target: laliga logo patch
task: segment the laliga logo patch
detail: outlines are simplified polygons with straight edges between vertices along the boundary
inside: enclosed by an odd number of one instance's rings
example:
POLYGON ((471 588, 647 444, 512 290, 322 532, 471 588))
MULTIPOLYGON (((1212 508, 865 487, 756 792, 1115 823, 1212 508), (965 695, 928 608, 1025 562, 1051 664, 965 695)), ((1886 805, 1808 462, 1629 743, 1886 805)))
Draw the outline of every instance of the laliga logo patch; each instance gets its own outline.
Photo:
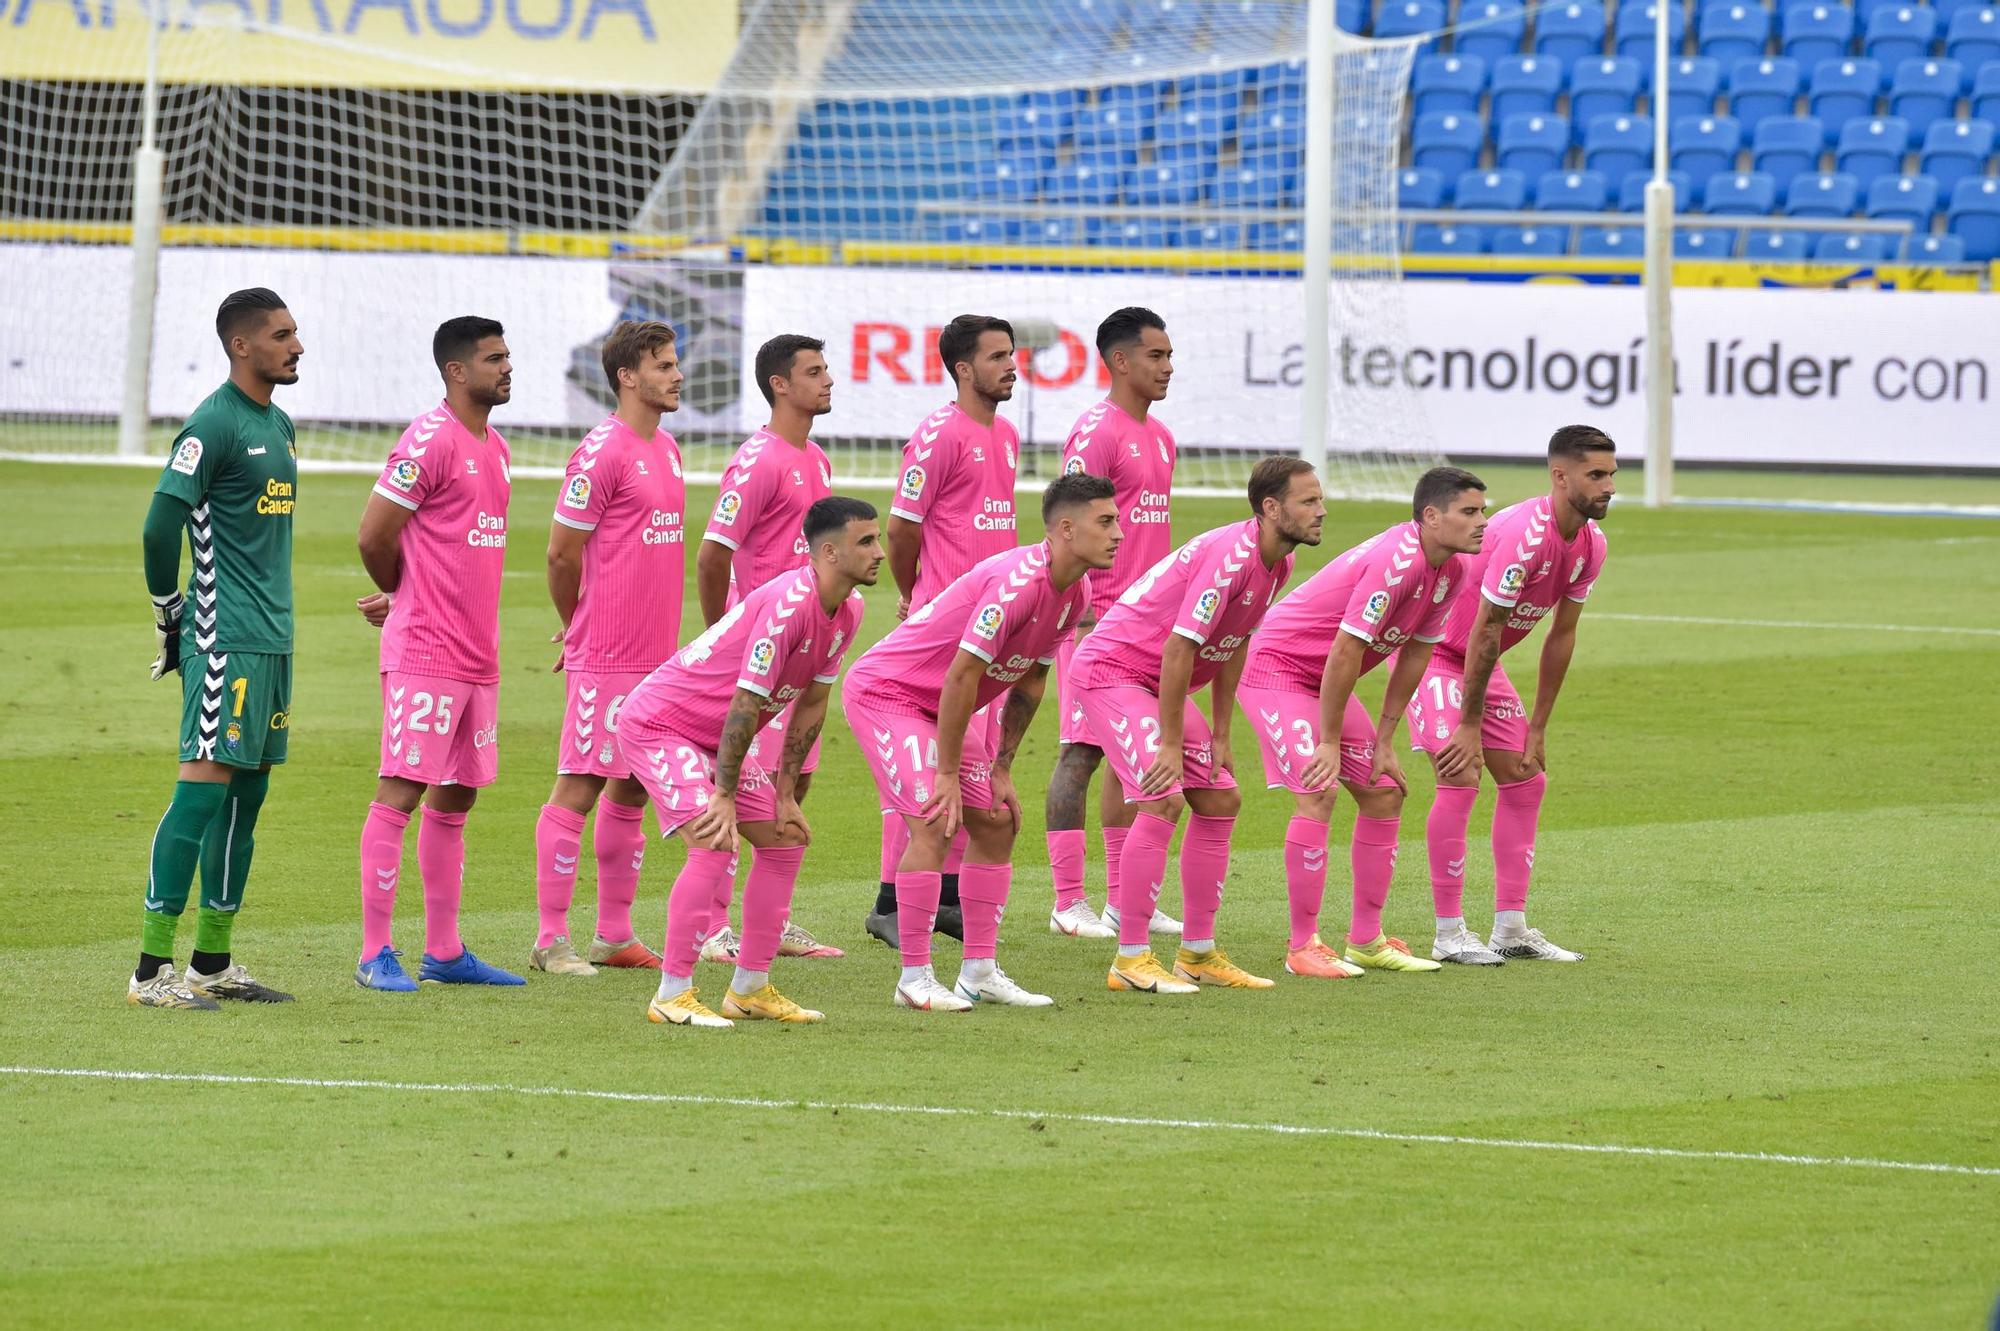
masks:
POLYGON ((730 490, 724 492, 719 498, 715 512, 715 520, 719 525, 732 526, 740 513, 742 498, 739 491, 730 490))
POLYGON ((1503 595, 1513 596, 1520 592, 1527 576, 1525 566, 1516 562, 1507 566, 1502 572, 1499 588, 1503 595))
POLYGON ((1445 598, 1451 585, 1449 577, 1441 577, 1438 582, 1432 598, 1434 604, 1441 604, 1445 598))
POLYGON ((579 474, 570 478, 563 495, 563 505, 568 508, 578 510, 587 509, 592 491, 591 479, 586 475, 579 474))
POLYGON ((1389 596, 1386 590, 1378 590, 1370 596, 1365 604, 1362 617, 1366 623, 1373 625, 1380 624, 1388 608, 1389 596))
POLYGON ((753 675, 768 676, 775 662, 776 650, 774 642, 769 638, 761 638, 753 645, 748 658, 748 668, 753 675))
POLYGON ((407 494, 420 478, 420 466, 413 460, 405 459, 397 462, 391 470, 388 478, 391 485, 407 494))
POLYGON ((920 498, 927 480, 926 473, 921 466, 913 465, 906 469, 901 482, 900 493, 902 498, 913 501, 920 498))
POLYGON ((1216 589, 1210 587, 1201 594, 1193 608, 1193 616, 1196 621, 1203 624, 1212 623, 1220 603, 1220 596, 1216 589))
POLYGON ((1085 465, 1083 459, 1079 456, 1072 456, 1064 465, 1063 471, 1065 475, 1072 475, 1084 473, 1085 465))
POLYGON ((999 604, 988 604, 979 611, 973 623, 973 632, 978 636, 989 641, 996 638, 1002 624, 1003 614, 999 604))
POLYGON ((203 443, 196 437, 190 436, 179 444, 170 463, 171 470, 190 476, 197 470, 203 451, 203 443))

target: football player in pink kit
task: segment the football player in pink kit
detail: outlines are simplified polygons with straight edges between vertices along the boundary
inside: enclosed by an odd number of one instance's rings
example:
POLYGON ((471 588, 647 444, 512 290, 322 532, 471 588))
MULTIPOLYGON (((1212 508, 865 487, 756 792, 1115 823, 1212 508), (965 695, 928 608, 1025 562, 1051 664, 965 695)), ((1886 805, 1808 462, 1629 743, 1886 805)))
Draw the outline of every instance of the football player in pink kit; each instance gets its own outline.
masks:
MULTIPOLYGON (((1071 686, 1071 655, 1095 623, 1133 582, 1172 550, 1171 493, 1177 450, 1173 435, 1149 410, 1165 397, 1172 372, 1172 346, 1160 316, 1145 308, 1129 307, 1114 312, 1098 326, 1095 345, 1112 378, 1109 396, 1079 417, 1064 448, 1064 472, 1102 475, 1114 481, 1124 544, 1114 569, 1092 578, 1093 606, 1074 635, 1060 646, 1057 667, 1060 749, 1046 794, 1045 821, 1054 892, 1050 931, 1081 938, 1108 939, 1119 933, 1118 890, 1121 851, 1134 814, 1114 784, 1107 780, 1099 800, 1108 889, 1104 919, 1090 909, 1083 884, 1087 849, 1085 822, 1090 782, 1103 756, 1102 738, 1091 735, 1071 686)), ((1155 909, 1150 925, 1153 933, 1179 934, 1180 924, 1155 909)))
POLYGON ((488 423, 489 410, 511 398, 511 361, 499 322, 468 316, 445 321, 434 334, 433 354, 447 388, 443 402, 407 427, 378 478, 361 520, 357 544, 367 573, 382 591, 357 603, 364 616, 382 628, 380 651, 383 715, 378 788, 362 828, 360 854, 363 942, 356 983, 386 993, 417 989, 398 961, 390 931, 406 826, 422 800, 417 855, 423 890, 426 940, 419 976, 423 983, 522 985, 521 977, 486 964, 463 945, 457 928, 464 867, 464 825, 477 793, 497 776, 498 614, 511 483, 508 444, 488 423))
POLYGON ((960 577, 864 654, 850 672, 844 691, 845 713, 876 779, 883 802, 904 821, 908 834, 895 882, 902 972, 893 998, 897 1005, 918 1010, 963 1011, 980 1002, 1039 1007, 1053 1000, 1023 989, 996 966, 997 934, 1011 884, 1011 856, 1022 815, 1010 775, 1013 757, 1037 709, 1058 641, 1071 630, 1088 603, 1087 572, 1111 567, 1121 536, 1111 481, 1077 473, 1057 478, 1042 498, 1044 543, 991 555, 960 577), (965 944, 960 975, 954 989, 942 986, 932 970, 931 941, 946 854, 962 824, 969 837, 962 873, 965 944), (982 710, 997 707, 1002 715, 997 739, 973 721, 982 710))
MULTIPOLYGON (((953 375, 957 398, 924 419, 905 446, 898 492, 888 522, 890 568, 899 590, 898 620, 926 605, 950 583, 989 556, 1017 547, 1015 506, 1018 436, 1010 423, 997 415, 998 403, 1009 400, 1017 377, 1012 326, 1002 319, 961 314, 942 329, 937 343, 941 364, 953 375)), ((890 946, 899 946, 895 882, 909 835, 902 814, 884 809, 879 897, 864 923, 865 930, 890 946)), ((964 937, 957 879, 968 838, 962 828, 945 863, 935 929, 957 939, 964 937)), ((994 708, 974 716, 991 749, 998 733, 999 717, 994 708)))
POLYGON ((1215 924, 1228 868, 1231 834, 1239 807, 1229 737, 1246 643, 1289 578, 1297 545, 1319 543, 1325 508, 1312 467, 1298 458, 1271 457, 1256 465, 1248 485, 1251 519, 1204 533, 1149 569, 1105 614, 1074 656, 1076 698, 1094 735, 1102 737, 1114 778, 1137 813, 1121 854, 1119 950, 1107 982, 1111 990, 1191 994, 1202 984, 1268 989, 1273 982, 1240 969, 1215 942, 1215 924), (1192 810, 1179 861, 1186 920, 1185 935, 1172 974, 1159 965, 1147 943, 1149 921, 1166 871, 1168 848, 1184 806, 1192 810), (1210 687, 1212 725, 1193 702, 1195 692, 1210 687))
POLYGON ((1484 486, 1478 478, 1455 467, 1427 471, 1414 489, 1413 520, 1398 524, 1330 561, 1269 613, 1249 653, 1238 695, 1257 732, 1268 786, 1292 791, 1296 810, 1285 837, 1285 861, 1291 925, 1285 967, 1292 974, 1324 978, 1356 977, 1366 968, 1434 972, 1437 963, 1411 956, 1400 940, 1384 938, 1380 922, 1394 870, 1406 783, 1390 741, 1443 628, 1449 596, 1469 578, 1467 553, 1477 550, 1486 524, 1484 486), (1325 886, 1329 824, 1338 786, 1345 786, 1358 807, 1350 853, 1354 899, 1344 960, 1320 940, 1317 924, 1325 886), (1394 656, 1378 723, 1353 693, 1359 678, 1394 656))
POLYGON ((832 497, 814 502, 800 524, 811 562, 747 591, 722 618, 633 689, 622 714, 620 737, 656 810, 663 834, 679 834, 689 854, 670 894, 661 984, 647 1011, 654 1023, 728 1028, 735 1019, 816 1022, 824 1016, 784 998, 769 981, 810 834, 796 797, 803 764, 823 724, 831 688, 861 623, 864 602, 856 587, 874 585, 884 554, 874 507, 858 499, 832 497), (711 913, 728 905, 739 838, 752 848, 737 966, 720 1015, 701 1002, 690 978, 711 913), (780 762, 767 767, 759 755, 759 738, 770 719, 787 717, 780 762))
POLYGON ((554 974, 591 975, 595 966, 658 969, 659 957, 635 938, 631 918, 645 847, 643 816, 646 796, 617 740, 618 713, 631 689, 672 654, 677 644, 685 582, 685 484, 679 445, 660 425, 661 414, 678 409, 683 378, 672 329, 664 323, 626 321, 615 327, 601 348, 601 363, 617 401, 617 410, 586 435, 569 460, 550 528, 547 582, 561 626, 554 638, 563 644, 555 669, 566 676, 566 698, 555 785, 535 824, 539 933, 529 955, 532 968, 554 974), (597 868, 597 924, 586 961, 568 938, 567 912, 574 892, 584 824, 594 805, 598 815, 593 839, 597 868))
POLYGON ((1538 818, 1546 787, 1545 733, 1572 656, 1578 619, 1606 558, 1606 540, 1597 525, 1612 501, 1617 467, 1613 440, 1590 426, 1565 426, 1548 443, 1551 494, 1511 506, 1493 517, 1481 552, 1451 600, 1444 633, 1409 708, 1413 741, 1432 756, 1439 787, 1426 830, 1436 921, 1434 959, 1490 965, 1509 959, 1580 962, 1582 954, 1561 948, 1527 925, 1525 914, 1538 818), (1462 901, 1467 831, 1483 768, 1493 774, 1498 787, 1491 839, 1495 879, 1495 922, 1488 945, 1464 926, 1462 901), (1533 712, 1528 714, 1498 659, 1553 613, 1542 651, 1533 712))

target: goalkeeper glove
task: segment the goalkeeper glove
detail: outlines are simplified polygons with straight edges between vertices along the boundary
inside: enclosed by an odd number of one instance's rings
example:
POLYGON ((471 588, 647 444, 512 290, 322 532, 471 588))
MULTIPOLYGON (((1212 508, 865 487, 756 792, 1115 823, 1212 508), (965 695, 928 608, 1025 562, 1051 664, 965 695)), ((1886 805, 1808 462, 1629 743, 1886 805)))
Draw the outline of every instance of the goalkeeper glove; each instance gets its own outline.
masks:
POLYGON ((157 680, 178 670, 180 658, 180 629, 184 605, 183 596, 177 592, 164 597, 152 596, 156 643, 159 652, 151 666, 151 679, 157 680))

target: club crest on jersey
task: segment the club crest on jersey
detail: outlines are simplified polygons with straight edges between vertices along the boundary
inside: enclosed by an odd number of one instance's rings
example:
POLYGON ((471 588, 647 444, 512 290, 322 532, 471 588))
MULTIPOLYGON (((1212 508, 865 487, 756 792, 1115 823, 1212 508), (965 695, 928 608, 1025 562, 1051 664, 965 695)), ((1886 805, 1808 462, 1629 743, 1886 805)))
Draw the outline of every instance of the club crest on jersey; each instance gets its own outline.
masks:
POLYGON ((739 491, 730 490, 725 492, 719 497, 715 513, 715 521, 721 526, 733 526, 741 510, 742 498, 739 491))
POLYGON ((1085 469, 1084 460, 1079 456, 1072 456, 1064 465, 1064 475, 1082 474, 1085 469))
POLYGON ((231 721, 224 734, 224 744, 229 750, 234 751, 240 747, 242 732, 240 724, 235 721, 231 721))
POLYGON ((415 741, 411 741, 407 746, 405 752, 405 761, 407 766, 414 768, 421 764, 421 745, 415 741))
POLYGON ((1161 463, 1170 463, 1170 459, 1166 443, 1164 439, 1156 440, 1161 463))
POLYGON ((571 509, 582 510, 588 507, 592 490, 592 482, 587 475, 579 474, 570 478, 566 486, 562 501, 564 506, 571 509))
POLYGON ((1579 579, 1584 569, 1586 561, 1585 557, 1579 556, 1576 561, 1575 565, 1570 576, 1570 581, 1574 582, 1579 579))
POLYGON ((1451 585, 1450 577, 1439 577, 1432 599, 1434 604, 1442 604, 1446 597, 1451 585))
POLYGON ((391 469, 388 478, 390 484, 402 492, 408 493, 420 478, 420 465, 412 459, 399 460, 391 469))
POLYGON ((925 471, 920 465, 913 465, 906 469, 901 482, 900 493, 902 498, 913 501, 921 498, 927 479, 925 471))
POLYGON ((1016 455, 1012 445, 1003 443, 1002 448, 1005 465, 1010 471, 1016 469, 1016 455))
POLYGON ((1365 622, 1371 625, 1378 625, 1382 622, 1389 604, 1389 593, 1385 590, 1378 590, 1371 595, 1365 604, 1362 615, 1365 622))
POLYGON ((1517 563, 1508 565, 1503 571, 1499 583, 1499 589, 1502 594, 1510 596, 1518 595, 1525 583, 1527 571, 1524 565, 1517 563))
POLYGON ((191 436, 182 441, 177 447, 170 463, 170 467, 173 471, 186 475, 193 475, 198 468, 203 451, 203 444, 197 437, 191 436))
POLYGON ((681 463, 678 457, 670 454, 668 459, 673 476, 677 479, 681 479, 683 475, 681 463))
POLYGON ((769 676, 776 659, 776 644, 768 637, 761 638, 753 644, 748 657, 748 669, 751 674, 761 676, 769 676))
POLYGON ((826 487, 830 488, 831 482, 830 469, 826 464, 822 463, 818 465, 818 472, 821 484, 826 487))
POLYGON ((990 641, 995 639, 1002 625, 1003 613, 999 604, 988 604, 980 609, 973 622, 972 631, 981 638, 990 641))
POLYGON ((1202 592, 1193 609, 1193 617, 1198 623, 1209 624, 1214 620, 1221 600, 1219 592, 1212 587, 1202 592))
POLYGON ((837 629, 834 634, 829 647, 829 656, 837 660, 841 652, 846 640, 844 629, 837 629))

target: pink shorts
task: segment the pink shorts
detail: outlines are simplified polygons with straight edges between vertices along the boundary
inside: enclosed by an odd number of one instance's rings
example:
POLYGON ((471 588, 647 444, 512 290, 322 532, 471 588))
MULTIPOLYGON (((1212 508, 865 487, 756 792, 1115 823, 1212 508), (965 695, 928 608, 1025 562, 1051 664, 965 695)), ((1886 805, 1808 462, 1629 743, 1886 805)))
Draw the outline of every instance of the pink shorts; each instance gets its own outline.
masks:
POLYGON ((383 715, 379 774, 431 785, 456 785, 475 788, 490 785, 497 777, 497 683, 477 683, 392 671, 382 673, 383 715))
MULTIPOLYGON (((670 837, 707 807, 714 793, 715 753, 672 733, 650 734, 628 733, 624 738, 632 757, 632 771, 653 801, 661 834, 670 837)), ((756 759, 754 747, 739 770, 736 806, 738 824, 773 820, 776 808, 774 781, 756 759)))
MULTIPOLYGON (((1301 779, 1319 742, 1319 698, 1314 694, 1297 690, 1239 685, 1238 700, 1256 727, 1268 787, 1309 794, 1310 790, 1301 779)), ((1360 700, 1350 694, 1344 714, 1340 738, 1339 782, 1346 784, 1367 786, 1372 769, 1375 727, 1367 708, 1360 700)), ((1374 783, 1376 787, 1393 787, 1395 783, 1385 775, 1374 783)))
MULTIPOLYGON (((1463 699, 1463 663, 1441 662, 1435 654, 1408 706, 1406 715, 1414 748, 1431 754, 1440 751, 1459 725, 1463 699)), ((1527 714, 1520 696, 1497 661, 1491 673, 1484 703, 1481 736, 1482 747, 1519 753, 1525 751, 1527 714)))
MULTIPOLYGON (((876 709, 858 699, 848 698, 844 710, 878 787, 882 810, 916 817, 933 795, 938 765, 938 724, 930 718, 876 709)), ((990 707, 973 714, 962 748, 959 771, 962 800, 966 808, 989 809, 994 805, 991 787, 992 759, 998 730, 990 707)))
POLYGON ((646 676, 648 672, 596 672, 569 669, 566 673, 566 704, 559 741, 558 773, 615 778, 632 777, 632 767, 617 745, 617 716, 627 696, 646 676))
POLYGON ((1076 696, 1076 690, 1072 682, 1071 660, 1079 644, 1076 633, 1070 633, 1060 639, 1057 646, 1057 659, 1055 669, 1057 702, 1059 710, 1058 737, 1060 745, 1078 743, 1095 746, 1097 742, 1091 732, 1086 718, 1076 696))
POLYGON ((1075 695, 1093 735, 1104 735, 1110 742, 1102 747, 1108 764, 1120 780, 1127 803, 1149 802, 1186 789, 1231 789, 1237 785, 1232 774, 1216 765, 1209 722, 1192 698, 1186 700, 1183 721, 1183 775, 1180 783, 1160 793, 1148 795, 1141 792, 1142 775, 1158 753, 1160 732, 1159 699, 1149 689, 1136 685, 1113 685, 1099 688, 1078 687, 1075 695))

